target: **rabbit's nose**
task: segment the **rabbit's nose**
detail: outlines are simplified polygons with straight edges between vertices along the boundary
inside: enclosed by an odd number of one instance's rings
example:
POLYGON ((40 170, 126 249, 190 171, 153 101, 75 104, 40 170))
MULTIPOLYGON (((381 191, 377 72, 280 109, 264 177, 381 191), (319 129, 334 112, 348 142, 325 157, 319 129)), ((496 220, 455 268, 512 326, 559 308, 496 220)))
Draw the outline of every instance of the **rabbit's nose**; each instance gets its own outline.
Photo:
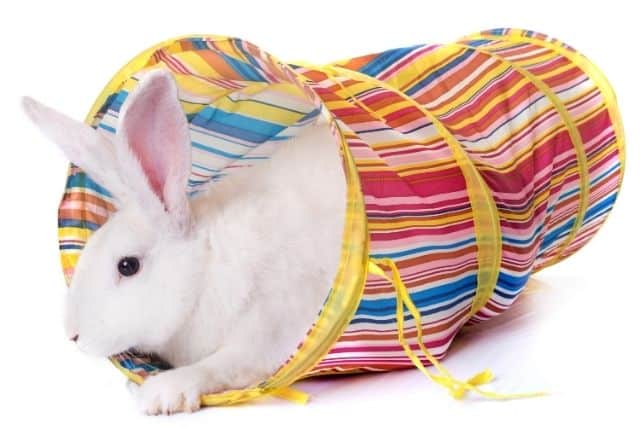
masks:
POLYGON ((70 338, 71 341, 76 342, 77 342, 77 341, 79 337, 79 335, 77 334, 70 338))

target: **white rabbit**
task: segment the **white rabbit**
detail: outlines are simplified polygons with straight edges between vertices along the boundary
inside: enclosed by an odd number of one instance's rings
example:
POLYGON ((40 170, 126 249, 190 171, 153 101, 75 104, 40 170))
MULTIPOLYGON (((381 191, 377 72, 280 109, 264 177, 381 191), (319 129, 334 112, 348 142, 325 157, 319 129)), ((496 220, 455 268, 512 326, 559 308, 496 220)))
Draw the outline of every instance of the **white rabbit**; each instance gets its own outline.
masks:
POLYGON ((191 200, 185 195, 191 167, 191 148, 188 124, 178 101, 176 84, 170 72, 157 69, 146 74, 128 97, 120 113, 118 129, 113 142, 89 126, 69 118, 29 98, 22 99, 25 111, 46 136, 62 148, 67 157, 113 194, 117 210, 89 240, 78 261, 67 298, 64 328, 82 351, 105 357, 130 349, 156 353, 175 368, 146 379, 137 392, 141 409, 150 414, 197 410, 201 394, 251 386, 269 377, 286 360, 312 325, 333 282, 340 257, 346 202, 345 180, 338 148, 326 122, 314 123, 279 148, 269 160, 239 171, 212 185, 191 200))

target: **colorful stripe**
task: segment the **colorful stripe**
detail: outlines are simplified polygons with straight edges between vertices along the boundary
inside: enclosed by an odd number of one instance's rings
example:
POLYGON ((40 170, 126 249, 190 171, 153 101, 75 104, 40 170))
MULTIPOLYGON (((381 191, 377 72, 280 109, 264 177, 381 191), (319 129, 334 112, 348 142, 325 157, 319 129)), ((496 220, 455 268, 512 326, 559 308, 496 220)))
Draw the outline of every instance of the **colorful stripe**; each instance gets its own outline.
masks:
MULTIPOLYGON (((620 187, 624 165, 623 134, 613 92, 601 73, 573 48, 542 34, 524 30, 496 29, 467 37, 454 44, 410 46, 342 61, 329 66, 285 64, 244 40, 202 35, 169 41, 146 50, 121 70, 97 99, 87 121, 107 135, 116 131, 119 108, 144 72, 159 66, 173 71, 180 88, 180 99, 191 128, 193 161, 189 192, 197 192, 202 184, 223 179, 237 168, 268 159, 273 150, 320 114, 328 116, 342 148, 348 191, 348 235, 337 277, 321 313, 303 342, 274 376, 255 388, 202 397, 207 405, 242 401, 282 389, 301 377, 321 374, 399 369, 416 365, 404 350, 416 350, 423 344, 436 359, 442 358, 460 329, 498 315, 512 305, 532 273, 570 256, 590 240, 610 212, 620 187), (405 308, 403 315, 404 342, 398 342, 397 286, 378 274, 368 274, 368 259, 392 261, 421 322, 405 308)), ((67 281, 86 241, 114 210, 108 191, 96 185, 79 169, 72 166, 59 212, 60 251, 67 281)), ((112 357, 112 362, 136 382, 167 367, 140 355, 128 353, 112 357)), ((417 356, 424 365, 434 362, 423 355, 417 356)))
MULTIPOLYGON (((562 45, 556 49, 542 48, 536 40, 547 40, 546 36, 528 32, 516 40, 502 41, 502 32, 490 32, 496 40, 466 38, 459 44, 414 47, 385 52, 379 55, 396 61, 378 61, 376 54, 341 62, 335 65, 364 73, 413 98, 436 117, 467 153, 491 190, 500 218, 502 249, 498 279, 491 297, 468 323, 473 324, 492 317, 508 308, 522 291, 531 273, 572 254, 591 237, 611 209, 619 187, 620 153, 607 102, 595 80, 561 53, 574 50, 562 45)), ((384 236, 370 231, 371 256, 389 257, 395 261, 423 320, 424 325, 415 325, 405 312, 410 339, 415 339, 418 326, 422 329, 426 345, 437 359, 442 357, 465 320, 475 287, 467 285, 478 273, 472 259, 462 258, 459 253, 439 250, 457 248, 423 244, 438 238, 431 233, 414 240, 415 221, 390 223, 388 219, 406 215, 423 218, 433 212, 419 205, 427 200, 421 195, 397 193, 384 206, 384 236), (391 245, 405 249, 393 252, 383 249, 391 245), (439 264, 429 263, 427 254, 432 254, 439 264), (406 251, 415 242, 419 242, 418 250, 406 251), (408 210, 402 203, 412 203, 408 210)), ((392 311, 395 292, 391 285, 378 278, 369 278, 357 314, 330 353, 309 374, 371 370, 388 370, 412 365, 397 341, 396 321, 392 311)), ((375 111, 383 110, 389 116, 402 112, 394 126, 401 128, 416 120, 399 102, 393 107, 382 103, 376 88, 363 89, 356 80, 344 84, 351 89, 350 99, 356 98, 375 111)), ((396 144, 385 140, 384 165, 361 172, 361 180, 388 180, 386 166, 402 167, 392 163, 394 151, 401 157, 409 145, 398 138, 396 144)), ((382 202, 363 185, 364 199, 374 201, 376 207, 367 205, 368 221, 377 221, 382 202)), ((368 120, 367 126, 358 127, 361 141, 366 142, 383 127, 368 120)), ((454 218, 459 212, 452 205, 443 208, 441 218, 454 218)), ((443 221, 440 236, 453 238, 451 225, 443 221)), ((455 200, 455 187, 449 187, 450 201, 455 200)), ((429 164, 424 164, 421 173, 429 172, 429 164)), ((352 115, 359 116, 363 112, 352 110, 352 115)), ((436 142, 439 134, 427 137, 436 142)))

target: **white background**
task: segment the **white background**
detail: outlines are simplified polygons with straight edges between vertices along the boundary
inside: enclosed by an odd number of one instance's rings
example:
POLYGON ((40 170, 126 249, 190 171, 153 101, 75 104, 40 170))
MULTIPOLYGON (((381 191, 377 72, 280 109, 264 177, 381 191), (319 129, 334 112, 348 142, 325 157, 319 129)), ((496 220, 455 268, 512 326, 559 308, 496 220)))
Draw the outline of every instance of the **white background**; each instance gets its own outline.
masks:
POLYGON ((151 425, 244 425, 261 423, 287 425, 448 425, 529 425, 592 422, 611 425, 638 425, 638 310, 640 291, 638 276, 638 221, 640 170, 638 159, 640 71, 632 1, 595 3, 554 1, 409 2, 301 1, 294 2, 196 1, 153 2, 154 6, 132 1, 77 2, 77 7, 60 0, 39 3, 23 0, 0 5, 0 93, 2 214, 0 320, 0 425, 151 425), (478 400, 455 401, 415 370, 347 378, 316 380, 298 385, 314 397, 303 407, 272 399, 241 406, 208 409, 193 415, 148 418, 137 412, 122 375, 106 361, 82 355, 64 336, 61 319, 64 284, 58 261, 56 214, 68 164, 56 148, 46 143, 20 114, 18 96, 30 94, 81 120, 103 86, 118 68, 145 47, 170 37, 192 33, 232 35, 250 40, 283 60, 327 61, 411 44, 452 41, 470 32, 504 26, 527 28, 550 34, 578 48, 602 68, 617 92, 626 130, 628 166, 622 193, 609 219, 594 239, 574 257, 537 275, 528 292, 509 313, 457 338, 444 365, 462 378, 489 366, 499 377, 491 387, 501 392, 549 391, 550 397, 504 402, 478 400))

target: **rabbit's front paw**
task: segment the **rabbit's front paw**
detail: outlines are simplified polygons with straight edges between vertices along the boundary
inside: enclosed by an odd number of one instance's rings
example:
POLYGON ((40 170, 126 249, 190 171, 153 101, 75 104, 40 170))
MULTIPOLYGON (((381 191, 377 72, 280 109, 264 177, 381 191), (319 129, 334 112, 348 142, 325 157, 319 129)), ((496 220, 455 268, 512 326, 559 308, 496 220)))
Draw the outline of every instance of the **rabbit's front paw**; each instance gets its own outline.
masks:
POLYGON ((179 412, 192 412, 200 408, 200 396, 211 389, 211 384, 206 384, 207 375, 196 368, 188 366, 167 371, 147 378, 137 392, 137 398, 140 409, 149 415, 168 414, 179 412))

